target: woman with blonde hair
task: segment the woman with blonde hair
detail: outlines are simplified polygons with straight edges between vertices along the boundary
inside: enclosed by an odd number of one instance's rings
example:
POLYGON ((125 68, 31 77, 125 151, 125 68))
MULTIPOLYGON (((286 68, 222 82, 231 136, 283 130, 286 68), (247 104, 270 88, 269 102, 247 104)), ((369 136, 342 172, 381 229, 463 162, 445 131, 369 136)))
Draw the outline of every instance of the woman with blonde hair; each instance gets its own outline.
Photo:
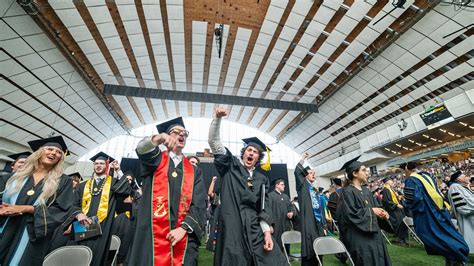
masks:
POLYGON ((24 167, 14 174, 7 182, 3 198, 3 202, 0 206, 0 265, 42 265, 43 260, 48 251, 51 237, 54 231, 66 218, 73 203, 72 183, 71 178, 63 174, 63 164, 67 148, 62 137, 55 137, 27 142, 34 152, 26 161, 24 167))

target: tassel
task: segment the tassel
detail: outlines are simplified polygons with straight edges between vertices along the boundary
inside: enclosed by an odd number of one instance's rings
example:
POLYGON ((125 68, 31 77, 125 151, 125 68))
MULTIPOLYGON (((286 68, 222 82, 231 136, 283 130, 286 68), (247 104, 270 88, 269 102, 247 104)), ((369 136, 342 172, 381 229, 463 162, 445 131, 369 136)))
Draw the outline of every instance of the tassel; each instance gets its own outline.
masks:
POLYGON ((267 158, 267 159, 266 163, 262 165, 261 164, 261 169, 265 171, 269 171, 271 170, 270 157, 270 151, 267 146, 266 148, 267 158))

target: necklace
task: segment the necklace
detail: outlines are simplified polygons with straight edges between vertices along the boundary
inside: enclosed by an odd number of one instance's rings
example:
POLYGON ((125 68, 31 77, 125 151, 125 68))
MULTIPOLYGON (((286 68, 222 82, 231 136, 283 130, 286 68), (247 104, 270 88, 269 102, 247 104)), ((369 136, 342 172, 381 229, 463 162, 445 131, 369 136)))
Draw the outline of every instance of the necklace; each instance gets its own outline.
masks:
POLYGON ((26 192, 27 195, 29 196, 33 196, 35 194, 35 190, 36 186, 42 182, 42 180, 39 181, 38 184, 35 185, 34 182, 34 177, 33 180, 33 185, 31 189, 26 192))
POLYGON ((174 169, 171 175, 172 175, 172 177, 176 178, 178 175, 176 171, 176 169, 174 169))
MULTIPOLYGON (((90 188, 90 192, 92 196, 96 196, 100 194, 101 194, 101 193, 106 182, 107 177, 106 177, 101 185, 99 189, 98 190, 96 186, 93 190, 92 192, 92 190, 93 184, 91 184, 90 188)), ((96 183, 94 182, 96 181, 92 180, 93 183, 96 183)))

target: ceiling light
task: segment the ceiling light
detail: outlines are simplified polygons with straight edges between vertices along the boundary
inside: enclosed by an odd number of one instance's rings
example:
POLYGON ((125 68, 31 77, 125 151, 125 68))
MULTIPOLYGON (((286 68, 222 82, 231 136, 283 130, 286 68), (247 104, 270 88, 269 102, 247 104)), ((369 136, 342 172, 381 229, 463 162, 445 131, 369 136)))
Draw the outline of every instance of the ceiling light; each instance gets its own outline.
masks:
POLYGON ((414 143, 414 141, 410 139, 407 140, 411 143, 414 143))
POLYGON ((440 140, 437 141, 440 143, 442 143, 442 141, 440 140))
POLYGON ((434 138, 430 138, 431 140, 436 141, 438 140, 434 138))
POLYGON ((449 135, 454 136, 455 136, 455 134, 451 132, 448 132, 449 135))
POLYGON ((462 122, 458 122, 462 125, 465 126, 467 126, 467 123, 462 122))
POLYGON ((461 136, 460 135, 456 135, 456 137, 460 138, 461 136))
POLYGON ((428 146, 424 144, 421 146, 426 147, 428 146))
POLYGON ((470 129, 474 129, 474 127, 473 126, 469 126, 470 129))
POLYGON ((423 133, 423 137, 428 138, 429 138, 429 136, 424 134, 423 133))
POLYGON ((400 144, 396 144, 396 146, 401 147, 401 145, 400 144))
POLYGON ((408 150, 408 148, 407 147, 403 147, 403 149, 408 150))
POLYGON ((414 150, 410 148, 409 150, 412 151, 414 150))
POLYGON ((421 143, 416 142, 416 145, 421 146, 421 143))

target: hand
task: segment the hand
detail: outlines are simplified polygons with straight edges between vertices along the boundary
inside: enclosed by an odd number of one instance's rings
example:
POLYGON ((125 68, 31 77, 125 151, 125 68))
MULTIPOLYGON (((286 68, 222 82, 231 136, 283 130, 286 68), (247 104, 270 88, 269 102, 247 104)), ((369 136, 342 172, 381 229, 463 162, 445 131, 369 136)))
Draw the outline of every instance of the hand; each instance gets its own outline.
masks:
POLYGON ((397 207, 401 209, 405 208, 400 204, 398 204, 397 207))
POLYGON ((220 118, 224 117, 228 115, 228 110, 227 112, 226 108, 222 107, 217 107, 214 112, 214 114, 216 118, 220 118))
POLYGON ((293 214, 294 213, 291 212, 287 213, 287 215, 288 219, 292 219, 293 218, 293 214))
POLYGON ((372 210, 377 217, 384 219, 386 211, 384 209, 376 207, 372 208, 372 210))
POLYGON ((16 216, 23 215, 24 212, 29 212, 23 207, 33 207, 31 206, 15 205, 11 205, 6 203, 2 203, 4 204, 0 205, 0 216, 16 216))
POLYGON ((273 248, 273 241, 271 235, 272 234, 268 231, 264 232, 264 250, 267 251, 271 251, 273 248))
POLYGON ((120 170, 120 166, 117 160, 114 160, 111 164, 111 169, 112 167, 115 171, 119 171, 120 170))
POLYGON ((302 156, 302 159, 305 160, 309 158, 310 156, 309 152, 304 152, 302 156))
POLYGON ((181 240, 186 234, 186 232, 183 228, 179 227, 177 228, 172 230, 167 234, 166 239, 170 241, 172 245, 173 246, 181 240))
POLYGON ((214 182, 216 181, 218 177, 217 176, 213 176, 212 179, 213 183, 214 182))
POLYGON ((166 146, 168 150, 169 151, 173 150, 173 149, 177 144, 177 140, 174 138, 165 133, 162 133, 159 135, 160 139, 159 143, 160 143, 166 146))
POLYGON ((93 221, 84 214, 83 213, 79 213, 76 217, 76 219, 82 224, 80 225, 86 226, 91 224, 92 222, 93 221))
POLYGON ((63 233, 64 236, 65 234, 65 236, 70 234, 72 230, 72 225, 70 225, 67 230, 66 229, 63 233))

